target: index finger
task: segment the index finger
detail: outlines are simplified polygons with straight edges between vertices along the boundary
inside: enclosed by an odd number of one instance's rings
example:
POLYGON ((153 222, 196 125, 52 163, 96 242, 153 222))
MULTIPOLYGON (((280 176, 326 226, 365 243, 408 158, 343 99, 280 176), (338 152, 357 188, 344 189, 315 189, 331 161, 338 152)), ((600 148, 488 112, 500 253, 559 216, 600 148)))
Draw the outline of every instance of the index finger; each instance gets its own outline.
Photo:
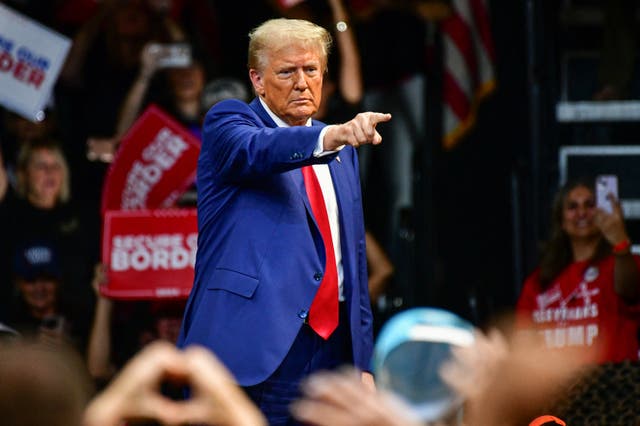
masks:
POLYGON ((392 117, 393 116, 389 113, 370 112, 370 120, 373 125, 376 125, 377 123, 390 121, 392 117))

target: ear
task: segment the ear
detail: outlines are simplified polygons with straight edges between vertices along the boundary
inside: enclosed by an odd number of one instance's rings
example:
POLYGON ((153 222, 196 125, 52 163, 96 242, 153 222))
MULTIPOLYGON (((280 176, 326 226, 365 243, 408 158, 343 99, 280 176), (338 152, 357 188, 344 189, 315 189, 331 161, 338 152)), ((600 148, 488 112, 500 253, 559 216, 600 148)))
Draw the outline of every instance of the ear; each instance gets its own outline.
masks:
POLYGON ((264 90, 264 86, 261 72, 253 68, 249 69, 249 76, 253 86, 255 92, 260 96, 264 96, 265 91, 264 90))

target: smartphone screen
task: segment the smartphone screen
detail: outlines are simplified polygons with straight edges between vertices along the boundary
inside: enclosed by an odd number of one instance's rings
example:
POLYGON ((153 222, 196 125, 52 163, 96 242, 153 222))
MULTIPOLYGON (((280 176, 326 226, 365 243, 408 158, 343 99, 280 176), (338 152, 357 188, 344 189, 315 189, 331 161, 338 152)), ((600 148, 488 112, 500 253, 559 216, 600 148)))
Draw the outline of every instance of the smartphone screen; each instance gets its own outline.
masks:
POLYGON ((191 53, 191 49, 189 45, 181 43, 177 43, 175 44, 171 44, 161 45, 161 54, 158 60, 158 66, 162 68, 169 67, 186 67, 190 65, 192 61, 191 53))
POLYGON ((613 205, 609 197, 611 194, 616 201, 618 198, 618 180, 616 175, 600 175, 596 177, 596 203, 597 207, 609 213, 613 213, 613 205))

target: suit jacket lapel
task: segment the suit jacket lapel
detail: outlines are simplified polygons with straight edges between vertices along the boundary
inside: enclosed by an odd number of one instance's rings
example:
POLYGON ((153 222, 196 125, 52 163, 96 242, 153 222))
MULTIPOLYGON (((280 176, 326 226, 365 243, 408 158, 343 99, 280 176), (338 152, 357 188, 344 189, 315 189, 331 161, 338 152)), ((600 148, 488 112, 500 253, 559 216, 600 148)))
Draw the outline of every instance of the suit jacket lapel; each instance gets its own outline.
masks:
POLYGON ((260 117, 264 124, 268 127, 273 128, 277 127, 276 124, 263 107, 258 97, 256 97, 249 105, 252 110, 260 117))
MULTIPOLYGON (((298 168, 287 173, 291 179, 293 185, 300 194, 301 197, 308 214, 312 219, 315 224, 315 219, 313 216, 313 212, 311 209, 311 205, 307 196, 307 191, 304 185, 304 179, 302 176, 302 171, 298 168)), ((259 98, 257 97, 248 105, 260 118, 266 127, 278 127, 278 126, 269 115, 260 102, 259 98)), ((334 172, 331 171, 331 178, 334 182, 334 188, 336 188, 336 180, 334 177, 334 172)), ((313 120, 313 125, 321 125, 323 124, 313 120)), ((331 165, 337 163, 333 161, 329 163, 330 170, 332 168, 331 165)), ((335 189, 336 193, 336 197, 338 197, 337 189, 335 189)), ((316 223, 316 227, 319 233, 320 231, 316 223)), ((338 203, 338 208, 340 207, 340 203, 338 203)))

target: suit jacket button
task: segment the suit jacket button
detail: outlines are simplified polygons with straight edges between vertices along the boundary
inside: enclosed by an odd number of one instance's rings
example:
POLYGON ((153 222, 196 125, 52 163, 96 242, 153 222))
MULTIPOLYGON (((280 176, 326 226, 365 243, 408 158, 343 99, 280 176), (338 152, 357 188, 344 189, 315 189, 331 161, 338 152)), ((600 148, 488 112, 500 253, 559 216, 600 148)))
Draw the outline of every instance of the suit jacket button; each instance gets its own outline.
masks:
POLYGON ((300 310, 298 313, 298 317, 303 320, 307 318, 308 315, 308 311, 306 310, 300 310))
POLYGON ((314 274, 314 278, 316 281, 320 281, 322 278, 322 273, 317 272, 317 273, 314 274))

